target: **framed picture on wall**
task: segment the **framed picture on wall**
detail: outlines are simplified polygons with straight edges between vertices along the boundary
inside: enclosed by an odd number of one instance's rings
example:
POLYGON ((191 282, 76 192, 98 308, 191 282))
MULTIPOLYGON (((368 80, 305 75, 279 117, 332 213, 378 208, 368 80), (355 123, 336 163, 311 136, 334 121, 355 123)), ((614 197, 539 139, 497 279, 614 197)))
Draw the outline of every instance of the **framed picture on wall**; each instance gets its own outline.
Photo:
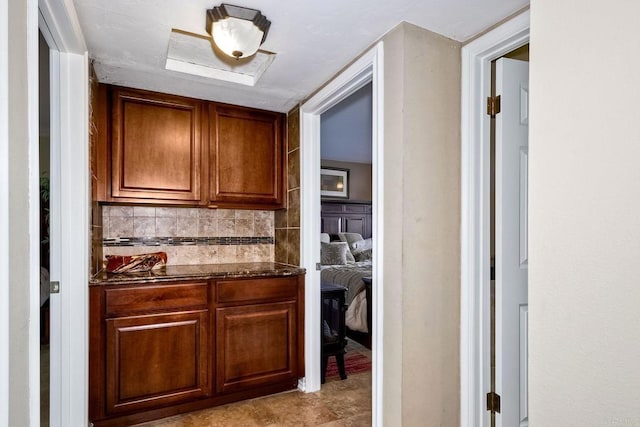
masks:
POLYGON ((349 178, 349 169, 331 168, 322 167, 321 170, 321 197, 342 198, 349 198, 349 186, 348 182, 349 178))

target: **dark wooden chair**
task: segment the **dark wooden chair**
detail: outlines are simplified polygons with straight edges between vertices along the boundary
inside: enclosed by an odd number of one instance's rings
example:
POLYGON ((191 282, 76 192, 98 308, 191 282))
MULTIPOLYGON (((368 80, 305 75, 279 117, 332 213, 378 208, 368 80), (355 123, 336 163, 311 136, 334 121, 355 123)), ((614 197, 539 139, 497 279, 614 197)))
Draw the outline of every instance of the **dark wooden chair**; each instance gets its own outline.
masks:
POLYGON ((341 379, 343 380, 347 378, 344 362, 345 347, 347 342, 345 337, 346 333, 345 317, 346 307, 345 300, 347 288, 338 285, 322 283, 321 288, 321 342, 322 346, 321 355, 321 383, 325 383, 326 370, 330 356, 335 356, 341 379))

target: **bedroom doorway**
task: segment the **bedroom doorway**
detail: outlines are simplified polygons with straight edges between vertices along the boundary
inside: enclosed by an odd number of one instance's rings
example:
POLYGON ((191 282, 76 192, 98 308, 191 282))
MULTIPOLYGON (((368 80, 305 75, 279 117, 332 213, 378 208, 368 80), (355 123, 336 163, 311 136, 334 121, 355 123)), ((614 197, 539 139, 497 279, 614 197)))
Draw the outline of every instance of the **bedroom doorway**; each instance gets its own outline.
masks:
POLYGON ((322 323, 321 354, 321 382, 339 380, 358 381, 360 397, 370 410, 371 371, 372 289, 372 229, 373 219, 371 206, 372 198, 372 82, 371 81, 320 115, 321 139, 320 180, 321 270, 322 323))
MULTIPOLYGON (((371 321, 372 379, 371 395, 372 425, 380 425, 382 421, 382 359, 383 353, 381 304, 380 297, 383 289, 381 248, 383 240, 382 209, 383 195, 382 191, 383 173, 377 160, 382 151, 382 125, 383 121, 382 98, 383 94, 382 65, 382 42, 359 58, 301 106, 301 153, 302 165, 301 188, 301 246, 302 264, 307 270, 305 325, 305 354, 306 376, 301 382, 301 389, 307 392, 320 390, 321 338, 321 319, 320 310, 321 288, 320 269, 321 265, 320 242, 321 223, 320 219, 321 205, 321 115, 367 85, 371 85, 371 118, 371 149, 372 153, 371 170, 371 204, 372 264, 371 279, 374 284, 371 288, 372 317, 371 321)), ((333 191, 344 191, 336 186, 333 191)))

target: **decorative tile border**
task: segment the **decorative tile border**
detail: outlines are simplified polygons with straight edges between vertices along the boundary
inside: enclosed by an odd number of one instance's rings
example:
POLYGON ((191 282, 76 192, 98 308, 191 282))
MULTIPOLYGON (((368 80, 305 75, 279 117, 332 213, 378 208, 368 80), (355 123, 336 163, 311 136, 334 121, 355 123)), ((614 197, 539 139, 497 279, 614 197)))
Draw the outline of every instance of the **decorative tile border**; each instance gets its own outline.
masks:
POLYGON ((108 247, 141 246, 206 246, 219 245, 223 246, 230 245, 249 245, 274 244, 274 237, 122 237, 120 238, 107 238, 103 239, 103 246, 108 247))

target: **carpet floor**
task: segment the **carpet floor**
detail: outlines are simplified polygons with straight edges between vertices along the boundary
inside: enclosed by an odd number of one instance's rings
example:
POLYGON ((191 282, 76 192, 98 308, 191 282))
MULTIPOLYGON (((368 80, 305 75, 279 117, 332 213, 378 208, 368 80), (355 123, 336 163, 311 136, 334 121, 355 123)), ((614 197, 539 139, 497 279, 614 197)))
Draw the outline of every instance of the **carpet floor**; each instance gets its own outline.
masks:
MULTIPOLYGON (((347 378, 351 375, 371 371, 371 358, 358 352, 349 352, 344 355, 345 363, 345 370, 347 378)), ((340 380, 338 366, 335 357, 330 357, 327 367, 326 376, 326 381, 336 380, 340 380)))

